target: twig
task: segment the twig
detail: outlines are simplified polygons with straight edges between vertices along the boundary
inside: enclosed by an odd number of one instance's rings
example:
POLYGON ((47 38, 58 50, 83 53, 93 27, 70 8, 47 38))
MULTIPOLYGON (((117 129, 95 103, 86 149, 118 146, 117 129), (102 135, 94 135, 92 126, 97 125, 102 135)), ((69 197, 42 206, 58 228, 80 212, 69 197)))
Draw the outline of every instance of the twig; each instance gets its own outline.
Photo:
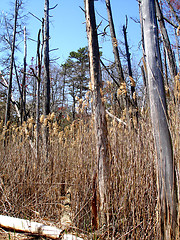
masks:
POLYGON ((123 121, 112 114, 107 110, 106 109, 106 113, 111 117, 114 118, 117 122, 121 123, 126 126, 127 124, 123 121))
POLYGON ((139 224, 128 232, 123 235, 119 238, 117 240, 123 239, 122 238, 130 233, 140 226, 143 222, 140 222, 139 224))
POLYGON ((54 7, 49 8, 49 10, 51 10, 55 9, 58 5, 57 3, 54 7))
POLYGON ((33 14, 34 13, 29 12, 29 14, 36 18, 38 20, 42 23, 42 20, 33 14))
POLYGON ((103 66, 109 75, 113 80, 118 87, 120 87, 120 85, 119 84, 109 71, 105 65, 100 58, 100 61, 103 66))

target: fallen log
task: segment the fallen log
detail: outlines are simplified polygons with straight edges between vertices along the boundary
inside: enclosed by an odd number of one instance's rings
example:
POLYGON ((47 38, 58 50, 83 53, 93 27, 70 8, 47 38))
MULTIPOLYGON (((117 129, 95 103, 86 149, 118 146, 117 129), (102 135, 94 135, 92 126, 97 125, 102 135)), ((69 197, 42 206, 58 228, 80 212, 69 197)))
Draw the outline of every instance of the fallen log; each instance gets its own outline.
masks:
POLYGON ((1 215, 0 216, 0 227, 5 229, 17 232, 27 233, 37 235, 44 237, 48 237, 52 239, 59 239, 61 235, 61 239, 66 240, 83 240, 83 239, 71 234, 63 234, 64 231, 63 230, 56 227, 50 226, 40 223, 29 220, 28 220, 17 218, 1 215))

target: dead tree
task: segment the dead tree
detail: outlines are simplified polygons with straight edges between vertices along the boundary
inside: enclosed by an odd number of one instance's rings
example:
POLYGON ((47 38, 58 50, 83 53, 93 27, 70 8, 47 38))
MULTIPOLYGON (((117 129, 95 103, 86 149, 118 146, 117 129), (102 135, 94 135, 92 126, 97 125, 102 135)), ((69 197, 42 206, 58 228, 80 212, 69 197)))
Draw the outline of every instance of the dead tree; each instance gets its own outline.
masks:
POLYGON ((126 25, 123 25, 123 29, 124 39, 125 43, 126 55, 128 66, 128 71, 130 79, 131 85, 131 93, 133 106, 136 110, 136 117, 138 121, 137 103, 137 101, 135 89, 135 85, 136 85, 134 80, 133 77, 131 63, 130 55, 131 55, 129 51, 129 47, 127 37, 127 23, 128 19, 126 15, 126 25))
POLYGON ((108 136, 105 108, 102 99, 102 90, 103 86, 101 77, 100 64, 99 44, 98 43, 97 29, 94 8, 94 0, 84 0, 85 4, 86 20, 86 24, 88 40, 89 50, 90 72, 91 81, 93 94, 93 111, 95 123, 95 130, 96 138, 97 154, 98 176, 98 184, 100 200, 100 225, 107 223, 108 211, 107 204, 108 206, 108 199, 109 175, 110 177, 109 170, 110 172, 109 159, 108 141, 107 134, 108 136))
POLYGON ((163 41, 166 51, 170 73, 172 80, 174 79, 174 78, 177 74, 177 68, 175 59, 174 54, 172 50, 170 42, 167 31, 165 25, 162 12, 161 11, 158 0, 155 1, 156 7, 156 12, 157 18, 159 22, 160 29, 163 41))
MULTIPOLYGON (((50 112, 50 78, 49 59, 49 37, 50 39, 49 32, 49 0, 45 0, 44 11, 44 91, 43 108, 43 112, 45 116, 46 118, 50 112)), ((48 126, 43 126, 43 143, 44 149, 45 161, 47 164, 48 158, 48 143, 49 133, 48 126)), ((46 168, 47 170, 47 167, 46 168)))
POLYGON ((160 223, 161 233, 161 239, 176 239, 177 215, 177 208, 178 204, 177 199, 177 193, 176 178, 175 165, 173 155, 172 141, 168 124, 167 111, 163 77, 162 72, 162 68, 159 44, 158 37, 158 31, 156 15, 155 8, 155 0, 144 0, 140 2, 140 8, 142 13, 145 51, 146 56, 148 83, 148 87, 150 106, 150 111, 152 124, 155 143, 157 159, 158 190, 159 210, 160 223))
POLYGON ((26 106, 26 68, 27 64, 26 63, 27 53, 27 49, 26 34, 26 27, 24 27, 24 59, 23 63, 24 61, 23 73, 22 86, 22 90, 21 105, 21 125, 24 119, 25 122, 26 120, 26 110, 25 112, 26 106))
POLYGON ((119 83, 123 83, 124 81, 124 77, 122 68, 120 59, 119 54, 118 48, 118 44, 115 31, 113 19, 112 14, 110 2, 110 0, 106 0, 106 4, 108 16, 108 18, 110 30, 112 43, 114 56, 116 67, 118 74, 119 79, 119 83))
POLYGON ((49 37, 50 39, 49 32, 49 0, 45 0, 44 11, 44 115, 47 116, 50 112, 50 79, 49 62, 49 37))
POLYGON ((7 125, 7 123, 10 119, 11 100, 12 88, 12 81, 13 73, 14 57, 15 46, 16 36, 17 23, 18 11, 18 0, 16 0, 15 3, 14 21, 13 37, 11 51, 11 59, 10 68, 9 79, 8 88, 7 101, 6 106, 5 121, 5 125, 7 125))

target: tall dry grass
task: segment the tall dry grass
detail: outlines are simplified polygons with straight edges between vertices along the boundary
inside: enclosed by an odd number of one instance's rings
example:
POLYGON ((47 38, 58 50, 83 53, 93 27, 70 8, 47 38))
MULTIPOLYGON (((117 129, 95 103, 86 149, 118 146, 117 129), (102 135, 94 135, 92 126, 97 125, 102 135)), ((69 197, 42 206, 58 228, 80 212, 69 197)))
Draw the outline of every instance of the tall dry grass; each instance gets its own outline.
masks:
MULTIPOLYGON (((96 148, 93 121, 91 118, 85 120, 81 118, 66 126, 63 131, 51 116, 47 122, 50 130, 49 139, 49 150, 48 161, 44 154, 42 138, 40 141, 40 166, 37 166, 37 161, 28 140, 35 140, 35 125, 32 119, 21 127, 18 127, 12 124, 9 130, 9 137, 6 141, 6 145, 4 148, 4 135, 6 130, 1 128, 0 163, 1 188, 0 191, 0 214, 2 214, 41 221, 46 220, 53 222, 56 226, 60 226, 63 196, 71 186, 72 229, 77 232, 84 233, 88 239, 96 239, 95 235, 97 235, 102 239, 159 239, 158 213, 157 204, 156 170, 155 151, 148 109, 139 116, 139 124, 134 127, 129 125, 125 126, 118 123, 108 117, 108 127, 111 169, 109 214, 110 218, 109 226, 93 235, 91 227, 91 204, 93 193, 92 185, 93 177, 93 173, 96 168, 96 148), (28 131, 24 131, 27 127, 28 131)), ((180 142, 179 137, 180 121, 178 105, 170 101, 168 110, 170 117, 169 122, 173 142, 174 154, 178 168, 177 173, 179 177, 180 142)))

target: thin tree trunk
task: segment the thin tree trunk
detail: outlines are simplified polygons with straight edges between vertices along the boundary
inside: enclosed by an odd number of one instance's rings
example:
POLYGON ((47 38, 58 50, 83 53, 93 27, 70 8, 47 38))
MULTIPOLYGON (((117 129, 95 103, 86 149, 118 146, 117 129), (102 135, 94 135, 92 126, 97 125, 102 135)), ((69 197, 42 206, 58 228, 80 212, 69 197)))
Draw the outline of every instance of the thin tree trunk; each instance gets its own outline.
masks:
POLYGON ((117 39, 116 40, 116 36, 113 20, 112 13, 111 9, 110 0, 106 0, 106 4, 108 16, 110 30, 112 43, 114 56, 115 60, 116 68, 118 73, 119 83, 125 82, 124 81, 124 77, 122 68, 119 55, 117 39))
POLYGON ((12 86, 13 67, 14 61, 14 53, 15 49, 16 33, 17 21, 18 13, 18 0, 16 0, 15 3, 14 23, 13 38, 11 52, 11 57, 10 70, 9 79, 8 88, 7 101, 6 106, 5 121, 5 125, 7 125, 7 123, 10 119, 11 100, 12 86))
POLYGON ((164 44, 163 43, 163 48, 164 62, 164 74, 165 84, 167 87, 169 83, 168 82, 168 75, 167 62, 167 58, 166 54, 167 56, 166 51, 164 44))
MULTIPOLYGON (((44 107, 43 111, 45 116, 47 117, 47 116, 50 112, 50 80, 49 61, 49 0, 45 0, 44 11, 44 107)), ((44 149, 45 161, 47 164, 48 160, 48 145, 49 131, 48 126, 44 126, 43 133, 43 139, 44 145, 43 143, 44 149)), ((47 167, 46 168, 47 170, 47 167)))
POLYGON ((22 88, 22 92, 21 107, 21 125, 23 121, 26 121, 26 113, 25 109, 26 105, 26 64, 27 66, 26 62, 27 52, 26 35, 26 27, 24 27, 24 68, 23 73, 22 88))
POLYGON ((38 168, 36 169, 39 169, 40 162, 39 149, 39 144, 40 128, 40 122, 39 124, 40 116, 40 91, 41 75, 41 63, 40 46, 40 36, 41 30, 39 30, 38 37, 37 53, 38 61, 38 74, 37 81, 36 98, 36 144, 37 160, 38 168))
POLYGON ((157 0, 155 1, 156 5, 156 11, 157 19, 158 19, 161 32, 162 37, 166 51, 168 62, 170 73, 172 80, 174 79, 174 78, 177 74, 177 68, 175 59, 174 54, 172 50, 168 35, 165 25, 163 17, 158 1, 157 0))
POLYGON ((75 93, 75 86, 74 79, 72 84, 73 90, 72 88, 73 92, 73 97, 72 95, 73 99, 73 103, 72 110, 73 116, 73 120, 75 120, 75 113, 76 115, 75 110, 76 99, 75 96, 76 98, 75 93))
POLYGON ((49 0, 45 0, 44 13, 44 115, 46 115, 47 116, 50 112, 50 79, 49 62, 49 0))
POLYGON ((100 58, 98 40, 97 32, 95 15, 94 8, 94 0, 85 0, 86 20, 86 24, 87 32, 89 47, 90 73, 93 93, 93 110, 95 122, 95 128, 96 138, 97 152, 98 174, 98 182, 100 201, 100 225, 106 224, 108 221, 108 195, 110 171, 109 159, 108 140, 107 135, 108 137, 105 109, 104 105, 102 101, 102 96, 101 92, 103 87, 101 76, 100 67, 100 58))
POLYGON ((167 112, 163 77, 162 75, 161 60, 158 37, 158 32, 156 16, 155 11, 155 0, 143 0, 140 4, 141 9, 143 18, 143 25, 146 60, 147 66, 148 84, 151 118, 156 149, 157 159, 157 164, 158 172, 157 170, 158 180, 158 187, 159 203, 160 211, 159 218, 160 216, 161 238, 162 240, 167 239, 176 239, 177 211, 177 195, 176 178, 175 165, 173 157, 173 153, 172 142, 168 125, 167 118, 167 112))
POLYGON ((128 66, 128 70, 130 78, 131 84, 131 92, 133 105, 136 110, 136 118, 138 122, 138 116, 137 105, 137 101, 135 89, 135 81, 133 80, 133 76, 132 72, 131 63, 130 55, 131 55, 129 51, 129 48, 127 38, 127 15, 126 17, 126 27, 124 24, 123 28, 124 38, 125 42, 126 54, 128 66))
POLYGON ((65 82, 66 78, 66 64, 64 64, 63 69, 64 67, 63 81, 63 86, 62 99, 62 111, 64 106, 65 100, 65 84, 66 80, 65 82))

